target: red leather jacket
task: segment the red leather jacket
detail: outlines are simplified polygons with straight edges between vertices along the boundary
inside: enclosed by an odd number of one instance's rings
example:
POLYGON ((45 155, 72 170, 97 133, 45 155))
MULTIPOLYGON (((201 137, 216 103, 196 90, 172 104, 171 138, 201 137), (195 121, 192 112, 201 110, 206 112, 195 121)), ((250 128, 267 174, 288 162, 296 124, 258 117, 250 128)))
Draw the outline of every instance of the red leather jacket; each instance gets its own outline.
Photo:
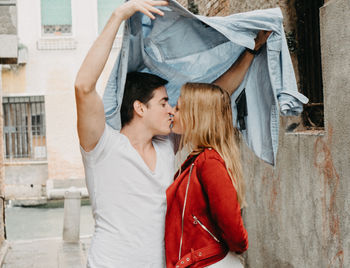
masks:
POLYGON ((214 149, 209 148, 205 150, 196 157, 189 157, 184 163, 181 168, 182 172, 179 176, 175 175, 175 181, 167 190, 167 209, 165 231, 165 244, 167 268, 178 267, 204 267, 217 262, 226 256, 228 250, 241 253, 248 249, 248 239, 247 232, 244 228, 236 192, 226 169, 224 161, 214 149))

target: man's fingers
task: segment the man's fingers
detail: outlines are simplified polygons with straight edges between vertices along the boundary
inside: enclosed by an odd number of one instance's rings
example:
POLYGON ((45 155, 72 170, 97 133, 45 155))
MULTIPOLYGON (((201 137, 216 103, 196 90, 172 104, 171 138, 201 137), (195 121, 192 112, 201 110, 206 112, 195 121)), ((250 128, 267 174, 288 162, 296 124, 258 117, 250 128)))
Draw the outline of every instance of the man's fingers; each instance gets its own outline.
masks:
POLYGON ((168 2, 166 1, 160 1, 146 0, 144 1, 135 1, 136 4, 137 2, 138 10, 152 19, 155 19, 155 16, 151 13, 159 14, 157 15, 164 16, 164 12, 163 12, 154 6, 164 6, 168 5, 168 2))
POLYGON ((264 32, 263 41, 266 42, 268 38, 272 32, 273 31, 267 31, 269 32, 266 31, 264 32))
POLYGON ((145 7, 141 6, 138 8, 141 10, 138 10, 152 19, 155 19, 154 15, 145 7))
POLYGON ((159 15, 164 16, 164 13, 160 10, 152 6, 145 3, 144 6, 147 10, 153 13, 155 13, 159 15))
POLYGON ((144 2, 152 6, 167 6, 168 4, 168 2, 166 1, 159 1, 147 0, 144 2))
POLYGON ((267 39, 269 37, 272 32, 273 31, 264 31, 264 35, 266 38, 267 39))
POLYGON ((272 32, 273 31, 270 31, 260 30, 256 38, 257 40, 266 41, 272 32))

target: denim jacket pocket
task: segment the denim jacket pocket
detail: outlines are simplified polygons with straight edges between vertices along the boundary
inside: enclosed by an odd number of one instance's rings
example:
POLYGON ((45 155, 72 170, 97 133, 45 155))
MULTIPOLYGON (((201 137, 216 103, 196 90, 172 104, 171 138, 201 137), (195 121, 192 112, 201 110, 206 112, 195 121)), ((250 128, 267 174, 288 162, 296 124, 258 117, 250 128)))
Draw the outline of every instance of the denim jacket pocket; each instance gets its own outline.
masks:
POLYGON ((281 59, 282 39, 277 39, 279 40, 268 40, 267 45, 266 43, 267 49, 268 63, 270 79, 273 90, 277 93, 283 86, 282 76, 281 63, 280 65, 281 59))

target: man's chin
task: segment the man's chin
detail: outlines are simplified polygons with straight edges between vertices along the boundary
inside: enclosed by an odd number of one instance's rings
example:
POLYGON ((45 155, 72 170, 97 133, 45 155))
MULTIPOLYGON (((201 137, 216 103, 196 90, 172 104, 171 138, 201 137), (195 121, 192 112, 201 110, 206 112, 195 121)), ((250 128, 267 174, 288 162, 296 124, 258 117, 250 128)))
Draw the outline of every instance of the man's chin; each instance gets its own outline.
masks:
POLYGON ((164 130, 159 130, 154 132, 154 136, 166 136, 170 134, 171 133, 170 128, 168 131, 164 130))

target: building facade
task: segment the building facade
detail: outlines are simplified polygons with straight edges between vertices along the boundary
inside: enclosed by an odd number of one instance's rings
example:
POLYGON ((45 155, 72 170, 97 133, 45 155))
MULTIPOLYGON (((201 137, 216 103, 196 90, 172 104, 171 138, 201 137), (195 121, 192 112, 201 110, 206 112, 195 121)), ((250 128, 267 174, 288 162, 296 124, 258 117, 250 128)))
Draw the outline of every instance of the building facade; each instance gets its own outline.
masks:
MULTIPOLYGON (((112 12, 123 1, 101 0, 86 1, 82 0, 17 0, 18 18, 19 55, 17 64, 9 64, 4 66, 2 70, 4 125, 4 145, 6 192, 6 198, 26 202, 30 204, 45 202, 49 192, 55 188, 65 188, 71 185, 80 187, 84 187, 84 175, 76 129, 76 114, 74 90, 74 82, 76 74, 88 50, 108 19, 112 12)), ((116 40, 110 59, 97 86, 97 90, 101 94, 118 52, 118 42, 121 38, 121 32, 116 40)))
MULTIPOLYGON (((0 74, 2 69, 3 64, 16 63, 18 55, 17 25, 17 16, 16 1, 6 1, 2 0, 0 3, 0 74)), ((6 238, 5 223, 5 194, 4 171, 4 158, 2 152, 0 155, 0 250, 2 253, 7 246, 4 242, 6 238)), ((4 135, 3 134, 3 119, 2 108, 0 111, 0 136, 4 135)), ((2 92, 3 92, 1 75, 0 77, 0 105, 2 102, 2 92)), ((4 140, 0 139, 0 153, 3 149, 3 141, 4 140)), ((0 266, 2 261, 0 258, 0 266)), ((0 254, 1 259, 2 254, 0 254)))

